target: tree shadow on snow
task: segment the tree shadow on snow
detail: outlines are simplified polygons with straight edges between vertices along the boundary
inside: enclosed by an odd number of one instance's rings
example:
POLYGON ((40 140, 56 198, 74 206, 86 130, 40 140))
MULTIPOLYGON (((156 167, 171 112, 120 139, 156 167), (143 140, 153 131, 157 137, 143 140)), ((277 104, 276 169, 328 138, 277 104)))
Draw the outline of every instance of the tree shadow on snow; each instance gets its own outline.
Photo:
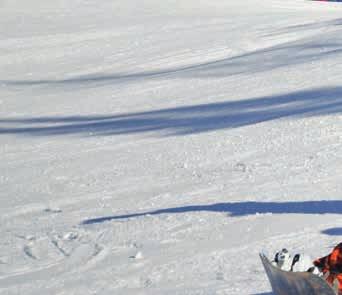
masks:
POLYGON ((323 234, 334 236, 342 236, 342 227, 338 227, 340 228, 330 228, 322 231, 323 234))
POLYGON ((162 209, 147 212, 108 216, 85 220, 81 223, 85 225, 100 223, 112 220, 116 220, 125 219, 148 216, 166 214, 182 214, 190 212, 209 212, 226 213, 230 216, 234 217, 250 215, 270 213, 275 214, 342 214, 342 201, 334 200, 326 200, 322 201, 314 201, 292 202, 243 202, 219 203, 208 205, 198 205, 178 207, 162 209))
MULTIPOLYGON (((272 31, 264 35, 268 37, 285 34, 302 32, 305 31, 322 30, 322 28, 331 28, 335 29, 342 25, 342 18, 338 18, 333 20, 321 21, 318 22, 314 20, 313 21, 290 25, 285 27, 278 27, 273 29, 272 31)), ((312 46, 307 46, 307 48, 317 48, 317 45, 320 44, 324 47, 324 43, 329 46, 334 46, 333 44, 337 45, 337 43, 327 42, 327 40, 323 40, 326 35, 322 36, 318 32, 316 41, 311 40, 309 43, 312 46)), ((342 2, 342 0, 338 1, 329 1, 332 2, 342 2)), ((331 36, 327 36, 327 39, 334 40, 329 38, 331 36)), ((314 1, 321 1, 319 0, 311 0, 314 1)), ((322 1, 328 2, 327 0, 322 1)))
POLYGON ((236 101, 230 101, 179 107, 143 112, 109 115, 99 115, 56 117, 6 118, 0 119, 0 135, 7 134, 38 136, 74 135, 95 136, 105 136, 149 132, 154 132, 161 136, 184 135, 245 126, 282 118, 296 118, 334 114, 342 112, 342 87, 327 87, 322 88, 299 91, 281 95, 259 97, 236 101))
MULTIPOLYGON (((268 72, 275 69, 286 68, 296 65, 305 64, 338 56, 342 54, 342 41, 336 38, 336 33, 330 34, 326 32, 323 34, 317 34, 316 37, 301 39, 254 50, 237 55, 218 59, 213 61, 208 61, 183 66, 152 70, 138 71, 133 71, 125 73, 103 73, 60 79, 20 80, 0 80, 0 84, 7 86, 25 87, 28 86, 70 86, 74 85, 78 87, 87 85, 98 86, 110 84, 129 83, 138 83, 142 81, 154 79, 164 79, 205 78, 203 79, 222 77, 226 77, 245 74, 252 75, 256 73, 268 72)), ((312 26, 318 26, 323 27, 332 26, 336 26, 341 23, 341 19, 337 19, 329 22, 317 22, 314 24, 308 24, 302 25, 302 29, 310 30, 312 26)), ((290 33, 292 28, 284 28, 285 32, 290 33)))

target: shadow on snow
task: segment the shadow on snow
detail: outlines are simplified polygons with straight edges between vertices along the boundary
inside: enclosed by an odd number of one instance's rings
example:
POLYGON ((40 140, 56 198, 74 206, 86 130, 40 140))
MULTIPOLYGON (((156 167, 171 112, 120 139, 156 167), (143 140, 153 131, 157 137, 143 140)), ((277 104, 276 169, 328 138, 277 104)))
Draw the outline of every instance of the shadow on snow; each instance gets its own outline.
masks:
POLYGON ((260 97, 236 101, 231 101, 163 109, 152 111, 112 115, 100 115, 56 117, 6 118, 0 119, 0 134, 11 134, 37 136, 67 135, 71 134, 89 136, 99 136, 149 132, 159 132, 159 136, 183 135, 244 126, 282 118, 317 116, 339 113, 342 111, 342 87, 328 87, 315 89, 299 91, 281 95, 260 97))
POLYGON ((330 228, 322 231, 323 234, 334 236, 342 236, 342 227, 338 227, 340 228, 330 228))
MULTIPOLYGON (((261 73, 284 67, 286 68, 297 65, 304 64, 333 57, 342 54, 342 41, 336 38, 336 32, 330 33, 325 32, 324 34, 318 34, 314 37, 310 38, 305 38, 250 51, 234 56, 230 56, 212 61, 207 61, 195 64, 181 66, 161 69, 141 71, 134 71, 126 73, 116 73, 84 75, 82 76, 63 79, 19 80, 0 80, 0 84, 7 86, 53 86, 82 85, 84 86, 89 84, 97 86, 125 82, 135 83, 148 79, 165 79, 204 78, 227 77, 237 75, 261 73)), ((309 30, 319 27, 339 26, 341 23, 341 18, 326 22, 316 22, 312 24, 307 24, 301 25, 296 29, 309 30)), ((284 28, 286 33, 291 33, 292 28, 284 28)))
POLYGON ((291 202, 243 202, 221 203, 206 205, 198 205, 178 207, 157 210, 153 211, 120 215, 108 216, 85 220, 81 223, 85 225, 100 223, 112 220, 128 219, 131 218, 165 214, 179 214, 193 212, 207 212, 226 213, 230 216, 234 217, 248 215, 271 213, 274 214, 342 214, 342 201, 334 200, 327 200, 323 201, 313 201, 291 202))

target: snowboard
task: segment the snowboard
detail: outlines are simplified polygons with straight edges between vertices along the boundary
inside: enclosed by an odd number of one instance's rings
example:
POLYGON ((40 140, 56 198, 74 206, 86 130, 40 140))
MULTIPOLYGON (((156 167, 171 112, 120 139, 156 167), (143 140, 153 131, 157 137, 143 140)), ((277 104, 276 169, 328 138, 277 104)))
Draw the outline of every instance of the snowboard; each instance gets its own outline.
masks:
POLYGON ((277 295, 337 295, 334 291, 323 278, 308 272, 296 272, 284 271, 274 266, 264 254, 260 253, 260 257, 264 267, 267 276, 271 285, 274 294, 277 295))

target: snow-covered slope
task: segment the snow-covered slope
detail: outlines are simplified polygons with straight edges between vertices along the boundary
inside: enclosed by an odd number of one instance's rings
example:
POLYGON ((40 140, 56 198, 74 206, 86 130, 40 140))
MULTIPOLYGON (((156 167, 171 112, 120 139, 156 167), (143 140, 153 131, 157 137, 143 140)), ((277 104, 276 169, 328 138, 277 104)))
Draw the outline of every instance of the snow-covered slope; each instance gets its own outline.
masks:
POLYGON ((342 189, 342 119, 342 4, 296 0, 235 1, 155 0, 102 0, 10 1, 0 1, 0 287, 0 294, 255 294, 270 294, 270 289, 257 254, 262 250, 271 253, 283 247, 317 256, 326 254, 341 237, 342 189))

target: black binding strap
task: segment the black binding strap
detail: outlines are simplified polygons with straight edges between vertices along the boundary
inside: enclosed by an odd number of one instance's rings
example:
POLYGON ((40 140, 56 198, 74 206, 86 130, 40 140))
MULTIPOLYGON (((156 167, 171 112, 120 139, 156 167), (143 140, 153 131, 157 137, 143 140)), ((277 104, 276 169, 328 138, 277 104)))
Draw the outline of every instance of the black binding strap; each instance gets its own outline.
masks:
POLYGON ((293 258, 291 266, 291 269, 289 270, 293 271, 293 269, 294 265, 298 262, 300 258, 300 254, 296 254, 293 258))

